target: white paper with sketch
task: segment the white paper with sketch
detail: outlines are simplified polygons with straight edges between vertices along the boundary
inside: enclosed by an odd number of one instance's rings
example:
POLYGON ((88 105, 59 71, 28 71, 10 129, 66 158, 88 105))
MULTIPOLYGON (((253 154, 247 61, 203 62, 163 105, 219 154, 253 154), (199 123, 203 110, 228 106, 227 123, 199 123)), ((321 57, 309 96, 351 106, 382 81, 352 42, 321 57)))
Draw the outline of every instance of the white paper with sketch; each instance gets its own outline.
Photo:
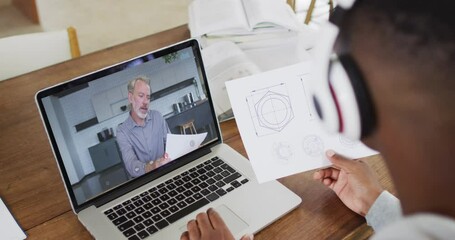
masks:
POLYGON ((176 159, 198 148, 206 137, 208 133, 202 133, 198 134, 181 135, 177 134, 167 134, 166 144, 166 148, 165 152, 167 153, 169 158, 172 160, 176 159))
POLYGON ((264 182, 293 174, 330 165, 329 161, 325 156, 325 150, 332 149, 351 158, 358 158, 376 154, 376 152, 368 148, 359 141, 352 141, 340 135, 331 135, 324 130, 318 121, 317 116, 311 104, 308 87, 311 74, 311 62, 307 61, 286 67, 227 82, 226 85, 234 114, 244 145, 258 181, 264 182))

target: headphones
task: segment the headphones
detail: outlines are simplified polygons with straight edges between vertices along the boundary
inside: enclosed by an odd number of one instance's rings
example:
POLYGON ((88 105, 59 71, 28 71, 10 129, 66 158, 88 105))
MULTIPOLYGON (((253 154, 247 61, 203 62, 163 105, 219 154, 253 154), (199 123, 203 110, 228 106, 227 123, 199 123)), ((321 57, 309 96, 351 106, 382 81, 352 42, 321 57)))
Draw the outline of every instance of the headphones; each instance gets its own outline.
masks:
MULTIPOLYGON (((369 135, 374 130, 376 123, 376 118, 373 104, 371 99, 361 71, 349 52, 336 55, 333 51, 334 44, 339 32, 339 27, 335 24, 331 22, 327 22, 321 25, 319 38, 314 50, 315 58, 315 76, 312 88, 312 96, 314 107, 321 121, 327 130, 333 133, 337 132, 353 140, 358 140, 369 135)), ((338 5, 345 10, 349 10, 356 0, 338 0, 338 5)))

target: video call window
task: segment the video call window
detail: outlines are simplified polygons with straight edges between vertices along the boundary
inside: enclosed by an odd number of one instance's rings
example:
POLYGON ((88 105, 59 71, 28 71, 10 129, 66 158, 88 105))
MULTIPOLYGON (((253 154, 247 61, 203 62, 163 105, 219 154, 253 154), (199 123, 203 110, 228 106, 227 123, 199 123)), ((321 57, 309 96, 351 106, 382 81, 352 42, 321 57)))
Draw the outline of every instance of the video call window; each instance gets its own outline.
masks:
MULTIPOLYGON (((143 56, 139 58, 99 72, 99 77, 92 82, 90 78, 77 88, 71 88, 48 97, 43 102, 52 131, 68 177, 75 193, 77 202, 82 203, 104 192, 142 175, 134 174, 135 166, 129 169, 122 153, 117 134, 120 126, 125 125, 133 109, 128 98, 128 90, 127 85, 129 81, 138 77, 143 77, 150 80, 151 93, 148 108, 153 121, 164 123, 168 128, 168 132, 172 134, 189 134, 208 133, 201 145, 202 146, 218 139, 216 123, 212 115, 212 107, 207 97, 206 87, 201 76, 201 70, 196 61, 191 48, 187 48, 158 57, 152 54, 143 56)), ((158 146, 163 152, 165 146, 158 146)), ((170 159, 175 162, 179 159, 170 159)), ((140 155, 145 153, 139 153, 132 153, 140 155)))

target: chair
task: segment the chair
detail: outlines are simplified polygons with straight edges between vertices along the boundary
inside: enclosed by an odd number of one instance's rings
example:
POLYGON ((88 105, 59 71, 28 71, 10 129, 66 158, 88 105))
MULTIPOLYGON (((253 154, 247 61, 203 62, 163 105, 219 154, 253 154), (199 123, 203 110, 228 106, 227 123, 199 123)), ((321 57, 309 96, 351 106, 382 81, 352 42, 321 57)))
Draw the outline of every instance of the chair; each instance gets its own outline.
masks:
POLYGON ((197 134, 197 133, 196 129, 194 125, 194 120, 190 120, 187 122, 179 125, 181 134, 186 134, 186 130, 189 129, 189 132, 192 134, 197 134))
MULTIPOLYGON (((310 22, 313 14, 313 12, 315 8, 316 0, 310 0, 310 4, 309 4, 307 12, 305 18, 304 22, 307 26, 310 22)), ((287 0, 287 2, 295 12, 296 10, 296 1, 299 1, 297 0, 287 0)), ((334 9, 334 5, 333 0, 328 0, 329 8, 329 14, 332 14, 334 9)))
POLYGON ((65 30, 27 34, 8 37, 0 38, 0 81, 7 79, 58 63, 81 56, 76 31, 73 27, 70 27, 65 30))

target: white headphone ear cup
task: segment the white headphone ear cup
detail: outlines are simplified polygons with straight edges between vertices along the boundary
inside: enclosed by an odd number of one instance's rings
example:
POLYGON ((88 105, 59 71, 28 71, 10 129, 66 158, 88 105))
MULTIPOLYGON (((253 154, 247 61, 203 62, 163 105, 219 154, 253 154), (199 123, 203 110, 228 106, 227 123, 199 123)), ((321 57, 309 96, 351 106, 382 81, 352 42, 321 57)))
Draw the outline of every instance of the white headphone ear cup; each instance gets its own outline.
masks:
POLYGON ((355 140, 360 139, 362 135, 361 120, 359 111, 359 107, 357 101, 354 90, 351 83, 350 77, 339 60, 335 59, 336 60, 332 60, 329 69, 329 81, 332 87, 333 93, 333 97, 337 107, 339 120, 340 124, 339 132, 351 139, 355 140))
MULTIPOLYGON (((358 126, 360 129, 360 138, 367 136, 373 132, 376 126, 376 114, 374 105, 365 80, 361 71, 352 56, 348 54, 344 54, 339 56, 338 57, 339 61, 343 67, 347 76, 349 76, 350 86, 354 93, 355 101, 357 105, 357 113, 361 122, 358 126)), ((352 124, 356 124, 355 122, 352 124)))
POLYGON ((328 81, 328 74, 330 58, 332 54, 332 48, 338 33, 338 28, 329 22, 322 24, 320 29, 318 38, 319 40, 318 44, 316 44, 313 52, 315 61, 314 68, 314 78, 310 88, 313 98, 313 105, 320 118, 321 122, 326 130, 332 133, 338 132, 339 128, 339 123, 337 110, 331 94, 330 85, 328 81))
POLYGON ((313 105, 325 129, 329 132, 334 133, 338 132, 340 127, 338 113, 336 105, 332 96, 329 83, 327 83, 327 89, 322 89, 317 90, 317 88, 313 93, 313 105))

